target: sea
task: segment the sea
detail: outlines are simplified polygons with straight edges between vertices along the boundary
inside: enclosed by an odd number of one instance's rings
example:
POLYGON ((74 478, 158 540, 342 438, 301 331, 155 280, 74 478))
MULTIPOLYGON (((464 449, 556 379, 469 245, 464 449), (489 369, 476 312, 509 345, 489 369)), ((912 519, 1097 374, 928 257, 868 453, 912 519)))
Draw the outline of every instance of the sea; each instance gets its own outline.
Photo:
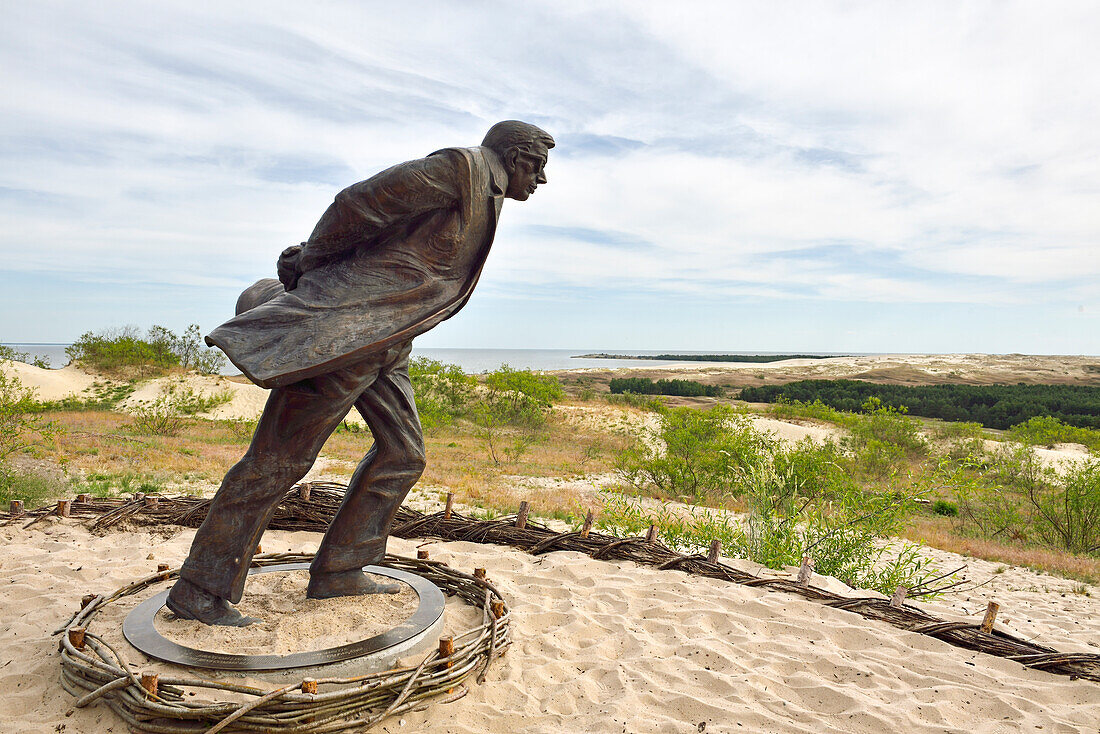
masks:
MULTIPOLYGON (((414 346, 412 356, 425 357, 461 367, 467 374, 476 374, 497 369, 505 364, 514 369, 545 370, 562 370, 582 368, 642 368, 677 363, 673 361, 606 358, 582 358, 587 354, 654 355, 671 353, 680 354, 725 354, 734 355, 757 354, 779 354, 779 352, 755 351, 697 351, 666 349, 660 350, 557 349, 432 348, 418 348, 414 346)), ((65 351, 67 343, 11 343, 6 345, 19 352, 42 358, 53 368, 64 367, 69 361, 65 351)), ((228 375, 239 374, 239 370, 229 363, 222 373, 228 375)), ((806 352, 796 352, 818 356, 838 356, 833 354, 806 352)))

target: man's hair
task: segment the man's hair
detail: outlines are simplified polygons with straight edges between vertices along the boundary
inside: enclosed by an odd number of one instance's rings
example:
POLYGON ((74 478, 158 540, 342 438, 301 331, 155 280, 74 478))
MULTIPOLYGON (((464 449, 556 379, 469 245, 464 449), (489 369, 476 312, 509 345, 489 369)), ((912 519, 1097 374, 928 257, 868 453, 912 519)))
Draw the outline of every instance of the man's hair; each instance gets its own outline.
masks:
POLYGON ((534 125, 514 120, 500 122, 492 126, 483 140, 482 145, 491 149, 503 158, 509 150, 516 148, 522 153, 534 157, 538 152, 537 143, 548 149, 553 148, 555 144, 554 139, 547 133, 534 125))

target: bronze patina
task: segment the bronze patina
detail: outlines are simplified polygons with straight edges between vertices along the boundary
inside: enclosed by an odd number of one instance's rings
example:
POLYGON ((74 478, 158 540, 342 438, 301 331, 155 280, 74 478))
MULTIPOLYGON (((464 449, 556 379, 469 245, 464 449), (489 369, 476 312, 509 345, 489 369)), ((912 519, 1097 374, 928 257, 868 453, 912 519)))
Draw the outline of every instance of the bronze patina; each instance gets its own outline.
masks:
POLYGON ((421 159, 402 163, 340 191, 305 243, 283 250, 277 265, 278 279, 266 278, 247 288, 237 301, 236 316, 207 335, 251 381, 271 391, 247 453, 225 476, 166 603, 178 615, 210 624, 243 625, 253 622, 231 606, 241 599, 252 555, 281 498, 310 469, 327 438, 354 406, 368 424, 375 442, 353 473, 343 504, 327 530, 312 565, 307 595, 313 598, 396 592, 399 586, 374 584, 361 569, 382 560, 393 515, 425 467, 424 443, 407 368, 412 339, 454 315, 470 298, 492 243, 504 197, 525 201, 545 179, 544 168, 553 137, 531 124, 507 120, 491 127, 480 147, 443 149, 421 159))

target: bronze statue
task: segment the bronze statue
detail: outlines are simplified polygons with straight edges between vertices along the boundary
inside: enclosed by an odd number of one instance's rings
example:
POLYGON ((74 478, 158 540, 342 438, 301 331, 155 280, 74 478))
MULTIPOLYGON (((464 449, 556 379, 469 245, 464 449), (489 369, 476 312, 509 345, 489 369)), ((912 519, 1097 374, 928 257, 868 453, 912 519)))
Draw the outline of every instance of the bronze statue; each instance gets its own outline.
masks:
POLYGON ((407 367, 412 339, 455 314, 469 299, 491 245, 503 197, 525 201, 545 179, 544 168, 553 137, 533 125, 508 120, 492 126, 480 147, 444 149, 418 160, 399 164, 340 192, 304 244, 286 249, 278 259, 278 279, 262 279, 244 291, 237 303, 236 316, 205 337, 208 344, 221 348, 252 382, 272 390, 247 453, 225 476, 166 603, 177 615, 211 624, 242 626, 254 622, 230 605, 240 600, 253 553, 275 509, 287 491, 309 471, 325 441, 353 406, 364 416, 375 442, 352 476, 343 504, 326 532, 312 565, 307 595, 313 598, 396 592, 398 586, 374 584, 361 569, 382 559, 393 516, 425 466, 424 444, 407 367))

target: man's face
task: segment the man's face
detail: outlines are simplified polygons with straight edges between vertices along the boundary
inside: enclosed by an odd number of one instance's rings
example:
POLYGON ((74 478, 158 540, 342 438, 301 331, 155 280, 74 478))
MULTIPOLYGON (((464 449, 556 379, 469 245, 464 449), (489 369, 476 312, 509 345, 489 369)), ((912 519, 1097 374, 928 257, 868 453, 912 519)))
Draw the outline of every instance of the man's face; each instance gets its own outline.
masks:
POLYGON ((526 201, 535 190, 538 184, 547 182, 544 170, 547 159, 547 148, 538 145, 533 154, 525 153, 514 150, 510 152, 509 171, 510 175, 507 189, 505 195, 509 198, 520 201, 526 201))

